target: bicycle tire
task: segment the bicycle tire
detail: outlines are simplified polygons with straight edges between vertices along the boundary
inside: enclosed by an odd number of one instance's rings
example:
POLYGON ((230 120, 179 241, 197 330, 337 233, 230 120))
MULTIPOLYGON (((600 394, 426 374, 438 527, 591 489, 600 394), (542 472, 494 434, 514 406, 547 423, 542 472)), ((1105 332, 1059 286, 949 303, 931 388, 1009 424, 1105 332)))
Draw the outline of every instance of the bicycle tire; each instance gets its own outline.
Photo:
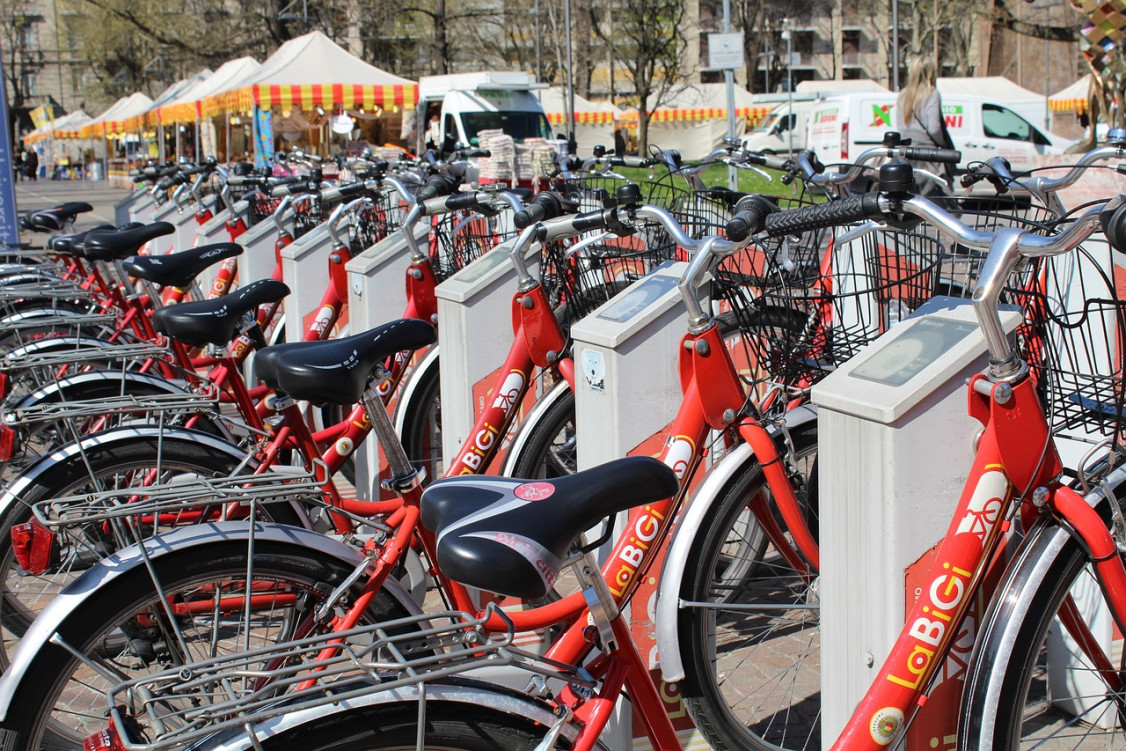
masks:
MULTIPOLYGON (((151 557, 152 574, 142 565, 99 587, 97 596, 89 596, 58 624, 55 635, 64 643, 78 650, 90 664, 97 664, 124 680, 184 663, 176 649, 186 649, 188 660, 198 660, 246 648, 254 648, 290 639, 309 624, 302 618, 351 572, 351 567, 334 557, 294 544, 258 540, 254 550, 255 599, 261 601, 264 592, 280 591, 289 596, 285 605, 261 604, 253 613, 253 624, 261 630, 254 638, 243 633, 242 609, 232 608, 224 618, 212 618, 213 592, 238 593, 245 584, 247 569, 247 542, 220 540, 213 544, 183 549, 151 557), (165 601, 185 606, 174 617, 181 639, 175 640, 169 627, 171 619, 159 604, 165 601), (168 599, 164 601, 153 585, 154 576, 168 599), (193 613, 189 607, 192 602, 210 604, 193 613)), ((18 747, 51 751, 80 748, 84 737, 105 728, 106 690, 119 680, 108 680, 54 640, 43 647, 29 663, 1 726, 15 735, 18 747)), ((379 593, 368 612, 371 620, 389 620, 409 615, 387 594, 379 593)), ((206 695, 162 696, 166 704, 207 701, 206 695)))
MULTIPOLYGON (((696 725, 715 749, 820 749, 820 699, 819 622, 816 603, 817 578, 806 582, 779 555, 747 511, 748 502, 767 490, 761 466, 754 460, 737 471, 720 492, 689 551, 684 564, 686 575, 679 598, 686 604, 679 611, 682 661, 686 674, 680 690, 696 725), (779 696, 778 688, 789 688, 792 694, 779 696), (709 602, 709 607, 690 607, 695 602, 709 602)), ((816 424, 807 425, 792 431, 797 465, 807 479, 798 495, 808 515, 807 489, 815 487, 816 424)))
MULTIPOLYGON (((34 618, 51 599, 84 570, 119 547, 121 543, 99 523, 59 529, 59 546, 64 549, 58 565, 39 576, 25 572, 16 561, 11 540, 11 528, 32 519, 31 505, 43 500, 74 494, 97 483, 104 487, 110 480, 119 486, 118 479, 139 470, 155 468, 159 459, 164 476, 197 474, 207 476, 231 474, 239 462, 230 454, 205 444, 192 442, 182 434, 166 438, 160 447, 146 439, 89 446, 85 453, 72 454, 59 462, 47 456, 43 461, 54 465, 38 473, 36 479, 20 492, 19 501, 10 503, 0 514, 0 620, 6 645, 0 653, 0 668, 6 669, 9 655, 34 618)), ((282 502, 260 506, 260 518, 291 525, 301 524, 297 513, 289 504, 282 502)))
MULTIPOLYGON (((1056 521, 1044 519, 1032 527, 1008 568, 984 617, 967 672, 958 735, 960 749, 1076 748, 1081 747, 1126 748, 1126 715, 1119 711, 1114 719, 1115 701, 1123 698, 1104 684, 1069 638, 1065 639, 1056 615, 1068 592, 1083 592, 1105 607, 1104 594, 1087 565, 1090 558, 1078 540, 1056 521), (1076 666, 1071 673, 1048 667, 1047 651, 1070 654, 1076 666), (1082 704, 1090 705, 1081 717, 1072 713, 1082 704), (1097 727, 1099 720, 1106 721, 1112 727, 1097 727)), ((1126 494, 1126 472, 1119 471, 1113 482, 1111 500, 1126 494)))
MULTIPOLYGON (((332 714, 287 733, 262 741, 262 751, 284 751, 298 747, 304 751, 412 751, 417 748, 418 720, 418 704, 411 702, 370 706, 352 711, 332 714)), ((442 701, 428 701, 426 709, 425 746, 428 751, 518 751, 535 749, 546 733, 546 728, 527 719, 484 706, 442 701)))
POLYGON ((442 444, 441 395, 440 370, 439 362, 419 374, 422 379, 414 389, 410 403, 404 406, 401 441, 410 463, 417 469, 425 469, 425 481, 428 483, 443 476, 445 469, 442 444))
POLYGON ((577 471, 577 435, 574 391, 568 389, 547 410, 538 421, 524 428, 530 431, 524 443, 520 454, 513 462, 512 476, 530 479, 548 479, 572 474, 577 471))

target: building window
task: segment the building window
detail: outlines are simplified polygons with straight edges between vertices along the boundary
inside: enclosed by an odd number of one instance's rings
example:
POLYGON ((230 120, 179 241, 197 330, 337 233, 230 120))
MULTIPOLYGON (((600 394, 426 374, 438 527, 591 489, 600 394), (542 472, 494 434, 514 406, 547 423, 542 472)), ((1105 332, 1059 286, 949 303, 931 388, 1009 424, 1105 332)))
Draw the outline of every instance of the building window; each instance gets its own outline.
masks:
POLYGON ((34 72, 25 70, 21 72, 21 87, 23 90, 25 96, 32 96, 36 95, 36 73, 34 72))

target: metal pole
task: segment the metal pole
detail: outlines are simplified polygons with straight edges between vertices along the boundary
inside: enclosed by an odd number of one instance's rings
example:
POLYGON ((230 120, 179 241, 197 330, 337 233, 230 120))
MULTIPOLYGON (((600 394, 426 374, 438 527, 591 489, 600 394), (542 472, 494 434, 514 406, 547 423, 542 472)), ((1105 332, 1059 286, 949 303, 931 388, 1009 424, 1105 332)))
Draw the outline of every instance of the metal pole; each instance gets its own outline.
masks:
POLYGON ((892 0, 892 90, 898 92, 900 87, 899 82, 899 13, 898 0, 892 0))
POLYGON ((573 59, 571 29, 571 0, 565 0, 564 6, 565 41, 567 49, 566 61, 567 69, 567 86, 569 129, 568 138, 568 146, 570 153, 574 153, 576 148, 575 129, 575 100, 573 74, 573 59))
POLYGON ((791 22, 789 18, 785 18, 783 22, 785 39, 787 43, 787 85, 789 116, 794 122, 788 129, 788 148, 791 155, 794 151, 793 134, 795 129, 792 125, 796 123, 796 117, 794 117, 793 102, 792 61, 792 35, 791 22))
MULTIPOLYGON (((728 67, 724 72, 727 106, 727 135, 730 139, 735 137, 735 103, 734 80, 734 70, 728 67)), ((730 0, 723 0, 722 6, 724 34, 731 34, 731 13, 730 0)), ((735 166, 728 165, 728 176, 729 188, 733 190, 737 189, 737 175, 735 166)))
POLYGON ((534 9, 535 25, 535 49, 536 71, 536 78, 538 82, 543 80, 542 64, 541 20, 540 15, 540 0, 535 0, 534 9))

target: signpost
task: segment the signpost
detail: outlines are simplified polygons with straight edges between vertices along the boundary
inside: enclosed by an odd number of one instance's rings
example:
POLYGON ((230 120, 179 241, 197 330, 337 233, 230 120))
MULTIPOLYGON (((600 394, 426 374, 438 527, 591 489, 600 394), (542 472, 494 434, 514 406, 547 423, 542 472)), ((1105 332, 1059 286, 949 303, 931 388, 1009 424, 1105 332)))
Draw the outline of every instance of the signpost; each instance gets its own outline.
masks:
MULTIPOLYGON (((723 70, 726 87, 727 109, 727 138, 735 138, 734 69, 744 66, 743 33, 731 33, 730 12, 730 0, 724 0, 723 7, 724 33, 711 33, 708 37, 709 68, 713 70, 723 70)), ((728 175, 730 189, 737 189, 735 169, 729 166, 728 175)))
POLYGON ((2 126, 0 136, 0 242, 15 244, 19 242, 19 229, 14 191, 13 152, 5 82, 2 60, 0 62, 0 122, 2 126))

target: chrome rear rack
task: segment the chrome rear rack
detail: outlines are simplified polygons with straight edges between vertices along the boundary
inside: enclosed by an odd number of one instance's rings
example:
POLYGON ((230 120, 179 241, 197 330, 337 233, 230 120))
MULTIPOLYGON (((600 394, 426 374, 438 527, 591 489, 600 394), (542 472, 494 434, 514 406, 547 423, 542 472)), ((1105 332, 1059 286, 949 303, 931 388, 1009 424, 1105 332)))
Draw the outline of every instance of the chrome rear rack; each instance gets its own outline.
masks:
POLYGON ((322 461, 314 460, 314 468, 310 472, 296 466, 291 472, 280 468, 257 474, 233 475, 216 478, 188 475, 165 483, 57 497, 32 504, 31 509, 39 523, 47 527, 63 527, 100 521, 167 513, 172 514, 215 505, 306 501, 312 503, 323 501, 323 485, 328 469, 322 461))
POLYGON ((8 355, 0 359, 0 371, 6 371, 34 367, 51 367, 93 361, 97 362, 155 358, 167 358, 170 354, 170 349, 163 345, 152 343, 137 343, 103 346, 77 346, 73 348, 54 352, 32 353, 18 356, 8 355))
POLYGON ((220 391, 214 387, 202 392, 180 392, 139 396, 129 394, 86 401, 69 401, 44 403, 4 410, 2 414, 3 423, 10 426, 23 426, 69 419, 93 419, 121 414, 190 411, 215 406, 220 400, 220 391))
POLYGON ((593 687, 594 683, 584 671, 552 662, 512 646, 515 635, 513 624, 501 610, 491 603, 480 618, 458 611, 431 613, 296 640, 184 665, 117 685, 106 691, 112 719, 128 751, 151 751, 176 747, 221 731, 240 729, 250 733, 254 724, 283 714, 317 708, 371 694, 424 683, 489 666, 508 665, 593 687), (147 737, 143 742, 128 741, 125 714, 144 725, 147 737), (489 633, 484 624, 496 616, 504 621, 508 629, 489 633))
POLYGON ((26 298, 41 298, 74 299, 88 296, 90 292, 78 285, 72 284, 60 284, 58 279, 44 276, 43 281, 51 283, 46 285, 32 282, 0 286, 0 300, 16 300, 26 298))
POLYGON ((117 319, 116 314, 108 314, 95 313, 87 314, 81 313, 79 314, 40 316, 32 317, 4 323, 3 329, 10 331, 18 331, 56 326, 97 326, 113 324, 117 319))

